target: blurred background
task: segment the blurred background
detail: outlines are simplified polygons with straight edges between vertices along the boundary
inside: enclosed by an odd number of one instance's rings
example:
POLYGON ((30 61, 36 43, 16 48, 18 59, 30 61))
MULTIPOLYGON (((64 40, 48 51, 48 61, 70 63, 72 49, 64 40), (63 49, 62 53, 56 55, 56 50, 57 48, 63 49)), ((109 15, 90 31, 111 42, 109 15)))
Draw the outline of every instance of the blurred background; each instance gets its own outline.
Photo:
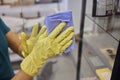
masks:
MULTIPOLYGON (((19 36, 19 33, 22 31, 27 32, 25 33, 30 34, 33 26, 36 22, 39 22, 39 27, 41 27, 45 24, 44 21, 46 16, 60 12, 71 10, 73 15, 73 19, 75 30, 75 37, 76 45, 74 50, 67 54, 62 54, 53 58, 49 59, 48 61, 40 71, 38 75, 33 79, 36 80, 76 80, 77 62, 78 57, 78 44, 81 39, 79 36, 80 36, 80 31, 81 18, 82 0, 0 0, 0 16, 9 27, 19 36)), ((118 0, 101 0, 101 2, 98 0, 87 0, 86 5, 84 32, 83 37, 84 35, 83 42, 82 53, 79 53, 80 54, 82 54, 80 69, 80 75, 79 73, 80 80, 106 80, 110 80, 111 75, 111 71, 112 71, 115 58, 120 38, 120 18, 119 14, 120 8, 120 1, 118 0), (119 1, 118 4, 116 4, 116 1, 119 1), (99 4, 96 7, 95 4, 99 4), (116 14, 115 11, 119 11, 116 14), (105 78, 101 79, 101 76, 105 78)), ((15 54, 9 49, 10 56, 11 62, 13 66, 14 72, 17 73, 20 69, 19 65, 22 60, 22 58, 15 54)))

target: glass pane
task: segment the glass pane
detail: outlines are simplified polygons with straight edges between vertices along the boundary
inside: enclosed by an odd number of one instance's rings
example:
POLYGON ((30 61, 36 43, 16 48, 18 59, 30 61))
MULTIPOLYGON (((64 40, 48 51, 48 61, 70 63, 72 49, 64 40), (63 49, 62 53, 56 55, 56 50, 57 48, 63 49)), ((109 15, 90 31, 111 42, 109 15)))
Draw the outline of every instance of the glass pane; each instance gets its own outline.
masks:
MULTIPOLYGON (((52 14, 58 13, 60 8, 60 4, 61 5, 67 4, 58 0, 3 0, 3 3, 1 2, 0 4, 2 4, 4 5, 0 5, 0 13, 1 17, 6 24, 20 37, 20 34, 23 30, 28 36, 29 37, 32 31, 34 24, 38 22, 39 24, 39 30, 44 24, 45 26, 45 17, 52 14)), ((75 80, 76 76, 76 62, 74 56, 75 58, 77 54, 77 50, 76 52, 72 52, 72 51, 68 53, 67 54, 63 53, 60 55, 54 57, 48 60, 46 63, 36 76, 35 75, 34 80, 59 80, 63 79, 68 80, 75 80)), ((20 63, 24 59, 15 54, 14 53, 10 48, 9 50, 10 56, 10 60, 11 60, 14 71, 16 74, 20 69, 20 63)), ((64 9, 63 5, 62 7, 64 9)), ((62 9, 61 12, 63 11, 62 9)))
MULTIPOLYGON (((46 64, 44 66, 36 76, 34 79, 37 80, 59 80, 63 79, 70 80, 75 80, 76 74, 76 68, 73 62, 74 62, 74 60, 71 52, 67 54, 64 53, 55 57, 52 58, 48 60, 46 64)), ((44 24, 45 20, 45 17, 49 15, 57 13, 58 7, 58 3, 54 3, 52 2, 56 2, 59 0, 54 1, 56 0, 41 0, 37 1, 37 0, 31 4, 27 4, 28 2, 23 0, 21 3, 22 3, 22 7, 21 5, 22 11, 22 17, 26 20, 25 23, 24 27, 24 31, 29 34, 31 33, 32 28, 36 22, 39 22, 40 26, 38 27, 42 27, 45 23, 44 24)), ((29 2, 31 1, 29 0, 28 0, 29 2)))
POLYGON ((87 0, 85 20, 84 33, 83 45, 82 50, 82 56, 81 67, 81 71, 80 78, 84 80, 101 80, 103 76, 104 80, 110 80, 112 70, 115 58, 117 51, 118 45, 120 38, 120 27, 116 25, 120 24, 119 23, 119 16, 115 16, 115 15, 107 17, 92 17, 93 0, 87 0))

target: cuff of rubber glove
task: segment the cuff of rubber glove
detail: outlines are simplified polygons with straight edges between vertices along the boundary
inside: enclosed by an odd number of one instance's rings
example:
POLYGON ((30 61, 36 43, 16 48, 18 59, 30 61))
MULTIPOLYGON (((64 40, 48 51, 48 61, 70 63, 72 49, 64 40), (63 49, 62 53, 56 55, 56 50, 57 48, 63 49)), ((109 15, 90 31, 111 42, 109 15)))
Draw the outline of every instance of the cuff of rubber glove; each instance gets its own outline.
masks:
POLYGON ((30 76, 34 77, 38 72, 40 68, 40 66, 38 69, 37 65, 36 67, 34 62, 33 62, 31 57, 29 56, 27 56, 22 62, 20 65, 22 70, 27 74, 30 76))

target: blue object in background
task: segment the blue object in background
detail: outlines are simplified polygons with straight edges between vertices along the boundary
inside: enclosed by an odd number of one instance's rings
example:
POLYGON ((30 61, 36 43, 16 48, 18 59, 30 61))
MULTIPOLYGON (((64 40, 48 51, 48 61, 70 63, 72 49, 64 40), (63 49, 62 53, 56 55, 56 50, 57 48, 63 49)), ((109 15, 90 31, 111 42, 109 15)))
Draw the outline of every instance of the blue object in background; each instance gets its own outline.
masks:
MULTIPOLYGON (((66 22, 67 23, 64 29, 63 30, 63 31, 67 29, 68 27, 73 26, 72 13, 72 11, 68 11, 66 12, 62 12, 51 15, 46 17, 45 22, 47 29, 49 35, 52 31, 53 31, 56 26, 62 22, 66 22)), ((75 45, 75 40, 73 37, 73 42, 71 46, 70 47, 66 49, 65 53, 71 52, 69 51, 72 49, 74 49, 75 45)))

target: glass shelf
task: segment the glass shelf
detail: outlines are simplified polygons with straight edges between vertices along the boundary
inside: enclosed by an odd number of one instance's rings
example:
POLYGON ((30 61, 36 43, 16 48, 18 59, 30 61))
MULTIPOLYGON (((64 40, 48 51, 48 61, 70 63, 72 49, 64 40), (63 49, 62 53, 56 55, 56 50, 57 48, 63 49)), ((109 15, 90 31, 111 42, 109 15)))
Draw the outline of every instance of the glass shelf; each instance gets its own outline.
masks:
MULTIPOLYGON (((86 17, 87 18, 89 19, 85 19, 85 27, 88 27, 93 29, 93 31, 85 32, 84 35, 83 45, 82 54, 81 71, 81 77, 87 79, 85 78, 98 78, 98 73, 97 75, 96 70, 108 68, 109 69, 112 71, 113 66, 115 59, 116 54, 118 45, 118 41, 120 41, 114 35, 108 32, 104 29, 103 28, 101 25, 99 25, 92 20, 92 22, 90 18, 86 17), (91 22, 88 21, 90 20, 91 22)), ((93 79, 95 80, 97 79, 93 79)))
POLYGON ((97 25, 99 27, 104 31, 107 33, 117 41, 119 41, 120 39, 120 21, 119 23, 120 19, 120 16, 116 16, 106 17, 93 17, 89 14, 86 14, 86 17, 90 19, 92 22, 93 20, 93 23, 97 25))
POLYGON ((94 62, 91 63, 92 65, 96 65, 94 68, 96 69, 102 67, 110 67, 108 68, 112 69, 113 65, 117 50, 118 45, 118 41, 117 41, 112 37, 110 37, 112 36, 108 34, 102 29, 96 25, 97 29, 97 32, 96 33, 92 32, 88 33, 93 35, 86 37, 84 37, 84 44, 86 45, 84 49, 86 49, 84 50, 88 52, 85 52, 86 57, 87 55, 86 59, 88 59, 90 57, 91 60, 87 60, 90 61, 94 61, 94 62), (102 64, 98 64, 98 67, 97 64, 97 63, 96 64, 95 60, 99 60, 97 62, 99 62, 102 64), (99 58, 100 60, 97 59, 99 58), (92 59, 93 56, 93 60, 92 59))

